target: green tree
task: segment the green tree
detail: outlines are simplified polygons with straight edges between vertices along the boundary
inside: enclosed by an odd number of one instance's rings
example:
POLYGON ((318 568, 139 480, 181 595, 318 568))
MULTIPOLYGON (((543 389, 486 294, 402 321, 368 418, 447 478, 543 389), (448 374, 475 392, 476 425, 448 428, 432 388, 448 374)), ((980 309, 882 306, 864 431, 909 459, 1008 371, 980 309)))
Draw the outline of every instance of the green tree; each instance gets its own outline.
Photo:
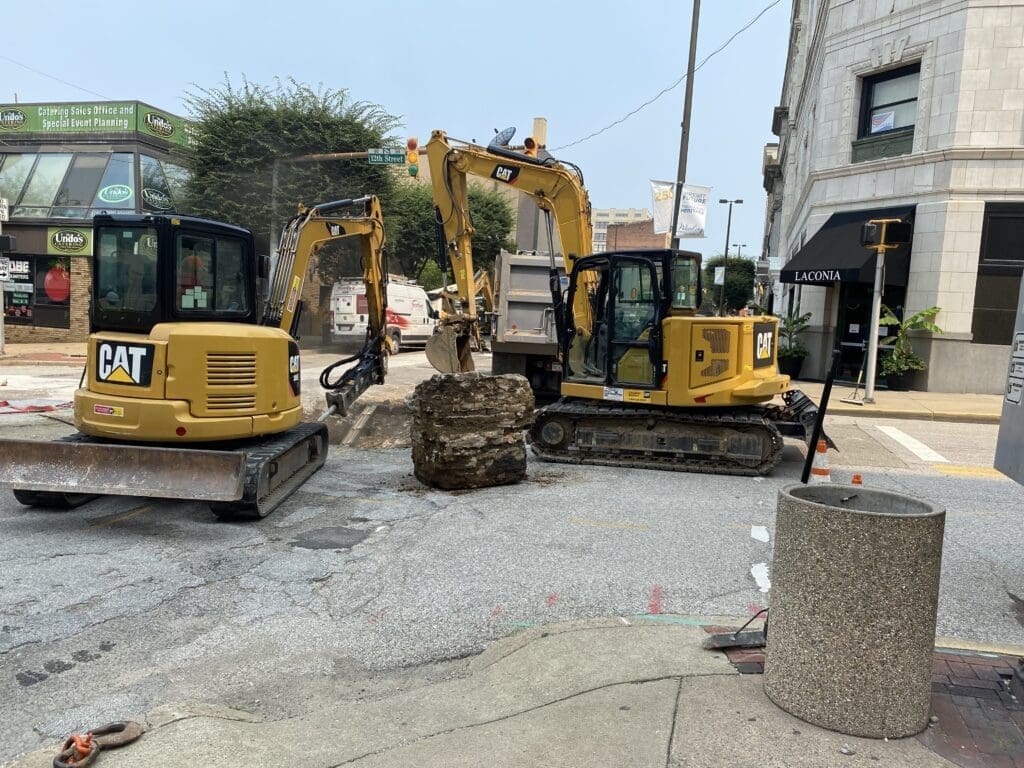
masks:
POLYGON ((363 160, 342 160, 298 163, 287 158, 302 154, 356 151, 398 142, 388 137, 400 122, 378 105, 351 100, 345 89, 315 89, 291 79, 277 80, 273 88, 244 81, 236 88, 226 76, 223 84, 189 94, 186 103, 196 123, 197 146, 191 164, 191 178, 186 189, 189 212, 253 229, 260 251, 269 252, 272 222, 277 231, 303 201, 306 205, 374 193, 384 202, 390 199, 396 185, 393 173, 385 166, 370 165, 363 160), (275 161, 277 166, 276 191, 273 184, 275 161))
POLYGON ((753 261, 744 258, 730 257, 727 261, 722 254, 708 258, 704 263, 703 286, 705 290, 704 302, 710 302, 716 310, 721 302, 722 287, 714 284, 715 267, 727 266, 724 290, 725 306, 730 310, 738 310, 746 306, 753 298, 754 293, 755 265, 753 261))

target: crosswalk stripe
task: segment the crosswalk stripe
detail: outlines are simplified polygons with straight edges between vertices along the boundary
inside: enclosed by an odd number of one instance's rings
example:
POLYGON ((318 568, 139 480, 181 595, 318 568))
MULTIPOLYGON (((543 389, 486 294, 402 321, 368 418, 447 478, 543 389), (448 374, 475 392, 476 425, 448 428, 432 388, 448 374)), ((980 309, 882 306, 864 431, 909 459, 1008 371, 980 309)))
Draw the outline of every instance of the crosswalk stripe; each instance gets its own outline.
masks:
POLYGON ((922 461, 937 463, 949 463, 946 458, 926 445, 897 428, 891 426, 879 425, 877 429, 899 443, 922 461))

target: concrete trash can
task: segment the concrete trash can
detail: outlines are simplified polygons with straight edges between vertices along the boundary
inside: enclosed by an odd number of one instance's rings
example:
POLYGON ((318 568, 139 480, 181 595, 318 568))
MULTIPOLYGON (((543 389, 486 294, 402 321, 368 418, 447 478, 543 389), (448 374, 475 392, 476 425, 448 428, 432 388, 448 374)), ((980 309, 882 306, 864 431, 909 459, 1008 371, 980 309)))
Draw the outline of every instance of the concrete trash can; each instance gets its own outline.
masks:
POLYGON ((779 490, 771 580, 772 584, 764 681, 765 692, 776 705, 809 723, 850 735, 875 738, 909 736, 924 730, 929 718, 932 669, 945 512, 930 503, 896 493, 850 485, 793 485, 779 490))

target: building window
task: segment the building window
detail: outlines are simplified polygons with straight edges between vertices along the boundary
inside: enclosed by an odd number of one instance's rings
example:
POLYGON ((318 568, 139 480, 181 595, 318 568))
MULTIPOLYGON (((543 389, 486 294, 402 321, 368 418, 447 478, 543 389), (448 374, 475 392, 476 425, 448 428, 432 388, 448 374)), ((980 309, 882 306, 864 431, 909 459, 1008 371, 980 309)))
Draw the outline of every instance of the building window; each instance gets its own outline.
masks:
POLYGON ((851 161, 855 163, 908 154, 913 151, 914 126, 916 122, 920 63, 863 78, 857 139, 853 140, 851 161))
POLYGON ((901 130, 912 130, 916 121, 920 63, 868 77, 863 79, 861 121, 857 137, 864 138, 901 130))
POLYGON ((1006 203, 987 203, 982 233, 972 326, 973 343, 1008 345, 1012 340, 1022 276, 1024 272, 1024 204, 1006 203))

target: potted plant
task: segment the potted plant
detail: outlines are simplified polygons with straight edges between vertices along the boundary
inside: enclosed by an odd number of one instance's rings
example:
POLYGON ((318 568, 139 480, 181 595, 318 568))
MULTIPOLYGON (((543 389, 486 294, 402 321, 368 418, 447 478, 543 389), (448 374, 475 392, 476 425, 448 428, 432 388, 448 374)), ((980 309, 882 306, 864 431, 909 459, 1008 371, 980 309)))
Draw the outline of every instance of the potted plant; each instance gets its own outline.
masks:
POLYGON ((883 345, 892 344, 893 350, 881 359, 880 372, 885 378, 888 388, 897 391, 909 390, 910 380, 915 371, 923 371, 927 367, 925 361, 913 351, 909 332, 921 330, 936 333, 943 332, 933 321, 941 309, 935 306, 922 310, 900 321, 889 307, 883 306, 879 325, 895 328, 895 332, 879 341, 883 345))
POLYGON ((811 312, 801 314, 798 307, 795 312, 791 311, 781 318, 780 325, 780 342, 777 355, 780 372, 793 378, 799 378, 803 362, 809 353, 798 336, 810 326, 811 312))

